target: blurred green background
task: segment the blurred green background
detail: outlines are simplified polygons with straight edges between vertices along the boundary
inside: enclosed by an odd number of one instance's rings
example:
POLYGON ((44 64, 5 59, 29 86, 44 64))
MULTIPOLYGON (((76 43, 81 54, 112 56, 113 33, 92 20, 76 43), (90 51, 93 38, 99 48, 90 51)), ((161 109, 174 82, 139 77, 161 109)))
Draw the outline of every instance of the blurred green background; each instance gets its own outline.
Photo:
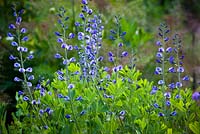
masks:
MULTIPOLYGON (((199 44, 200 34, 200 2, 197 0, 120 0, 91 0, 90 5, 96 12, 102 15, 103 23, 105 27, 103 39, 103 45, 101 55, 107 56, 106 52, 116 49, 114 44, 109 40, 110 30, 114 28, 114 16, 119 15, 121 18, 121 25, 122 31, 126 31, 127 33, 123 42, 125 45, 124 50, 128 50, 133 49, 136 59, 135 63, 137 68, 142 72, 144 77, 151 81, 158 79, 154 76, 155 62, 155 56, 157 48, 155 45, 157 38, 157 29, 160 23, 167 22, 172 32, 170 33, 180 33, 183 41, 183 54, 185 55, 184 64, 186 72, 191 78, 189 85, 194 90, 197 88, 200 81, 200 59, 199 54, 200 48, 199 44)), ((4 0, 0 0, 0 72, 0 102, 7 103, 13 105, 15 101, 14 100, 15 92, 21 89, 21 86, 13 81, 14 76, 19 75, 13 68, 13 62, 8 60, 9 55, 15 51, 6 39, 9 24, 15 22, 11 8, 14 4, 18 9, 25 8, 25 13, 23 16, 23 21, 22 25, 28 29, 30 40, 28 43, 30 50, 34 52, 35 57, 33 61, 29 63, 34 69, 34 73, 36 78, 34 83, 41 79, 53 79, 53 73, 61 67, 61 64, 58 60, 54 59, 54 54, 60 49, 58 44, 56 42, 56 38, 53 32, 58 31, 57 17, 56 15, 59 7, 64 6, 70 19, 69 26, 69 31, 75 32, 74 23, 78 18, 81 8, 80 0, 4 0)), ((121 64, 124 64, 129 60, 127 59, 121 64)), ((107 65, 107 61, 103 62, 107 65)))

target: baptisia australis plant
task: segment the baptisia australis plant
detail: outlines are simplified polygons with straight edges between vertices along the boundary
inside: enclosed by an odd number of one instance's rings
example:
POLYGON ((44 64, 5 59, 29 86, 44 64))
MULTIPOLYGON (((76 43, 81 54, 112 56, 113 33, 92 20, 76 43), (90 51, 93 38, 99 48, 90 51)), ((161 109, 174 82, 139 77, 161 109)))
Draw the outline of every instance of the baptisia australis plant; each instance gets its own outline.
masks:
POLYGON ((55 58, 60 59, 62 58, 63 62, 62 62, 65 67, 66 71, 65 73, 65 77, 63 77, 63 72, 59 70, 58 73, 58 79, 61 80, 65 80, 67 85, 69 84, 68 81, 69 81, 69 77, 68 68, 69 64, 76 61, 75 57, 71 57, 70 60, 68 54, 70 53, 68 52, 73 50, 73 46, 69 44, 69 40, 72 40, 75 36, 75 34, 70 32, 68 33, 67 34, 68 27, 67 22, 69 18, 68 16, 65 16, 66 11, 62 6, 59 10, 60 13, 58 15, 59 19, 58 22, 62 29, 61 28, 61 32, 56 31, 55 34, 57 37, 57 41, 62 49, 64 50, 64 55, 60 54, 61 53, 56 53, 54 56, 55 58))
MULTIPOLYGON (((170 94, 173 93, 176 88, 178 91, 175 97, 176 99, 180 98, 180 89, 182 86, 183 81, 188 81, 189 79, 189 77, 187 76, 181 77, 181 75, 184 71, 183 63, 182 60, 184 57, 182 54, 180 57, 181 52, 181 48, 182 46, 180 36, 177 34, 175 34, 172 40, 172 42, 173 46, 170 46, 170 39, 168 34, 170 31, 167 25, 165 24, 161 24, 159 28, 159 32, 158 35, 160 38, 160 40, 156 42, 156 45, 159 47, 156 56, 156 61, 159 66, 156 67, 154 74, 162 76, 161 77, 161 78, 158 82, 159 87, 153 86, 151 93, 151 94, 155 94, 160 88, 165 98, 164 101, 165 109, 171 105, 170 99, 172 95, 170 94), (176 76, 170 81, 177 81, 175 82, 173 82, 167 85, 167 76, 171 76, 168 74, 172 74, 176 76)), ((159 107, 156 102, 154 105, 154 107, 158 108, 159 107)), ((163 113, 159 113, 159 116, 164 116, 164 114, 163 113)), ((173 113, 175 112, 174 110, 173 113)))
POLYGON ((115 47, 116 49, 116 53, 110 52, 112 51, 108 52, 108 61, 112 63, 114 67, 113 66, 112 70, 109 72, 116 73, 116 74, 115 83, 118 77, 118 71, 122 70, 123 69, 123 65, 121 65, 122 61, 123 58, 128 56, 128 52, 127 51, 123 51, 122 48, 125 45, 121 42, 123 42, 124 36, 126 35, 126 31, 122 32, 120 22, 120 18, 121 20, 120 16, 115 16, 115 20, 116 28, 115 30, 114 28, 110 30, 110 39, 113 40, 115 45, 117 44, 117 47, 115 47))
POLYGON ((79 59, 79 63, 81 67, 81 73, 82 71, 81 79, 88 81, 93 80, 98 77, 99 62, 103 60, 103 56, 99 56, 99 51, 102 45, 102 32, 104 29, 104 25, 103 27, 101 17, 100 15, 96 15, 94 14, 92 9, 89 8, 87 0, 82 0, 82 11, 79 15, 79 17, 81 20, 81 22, 76 22, 75 25, 79 31, 77 37, 78 41, 79 39, 80 45, 78 51, 79 59))
MULTIPOLYGON (((13 8, 14 10, 14 14, 13 14, 16 19, 16 22, 9 25, 10 32, 6 35, 11 38, 12 38, 11 44, 16 50, 18 55, 12 55, 12 53, 9 57, 10 60, 14 61, 14 68, 19 71, 22 75, 22 77, 15 77, 14 80, 16 82, 21 82, 23 83, 23 87, 25 91, 26 92, 30 95, 29 96, 25 96, 24 99, 25 101, 30 99, 29 98, 30 96, 31 100, 33 100, 32 94, 31 91, 32 83, 30 82, 34 79, 34 75, 31 74, 33 70, 32 67, 26 66, 25 62, 26 62, 33 59, 34 57, 32 52, 28 50, 28 49, 26 46, 28 39, 29 39, 27 35, 27 29, 22 26, 22 17, 21 17, 24 12, 24 10, 22 9, 17 12, 15 8, 13 8)), ((23 91, 20 91, 19 94, 23 94, 23 91)))
MULTIPOLYGON (((174 38, 174 46, 169 47, 169 39, 167 35, 169 32, 167 25, 161 25, 159 35, 162 39, 156 43, 159 47, 157 55, 157 61, 159 65, 156 69, 155 73, 162 76, 161 81, 158 83, 162 86, 153 86, 152 92, 151 89, 153 84, 140 77, 141 73, 134 68, 120 65, 123 57, 128 56, 128 52, 122 50, 123 44, 123 37, 126 33, 121 31, 120 24, 117 16, 117 29, 111 30, 111 33, 118 52, 108 52, 109 61, 114 65, 113 72, 109 74, 107 66, 103 69, 99 67, 98 62, 104 58, 99 55, 99 51, 102 41, 102 33, 103 27, 101 22, 101 18, 97 15, 92 15, 93 11, 88 6, 88 0, 81 0, 82 12, 79 16, 81 21, 74 24, 80 32, 74 33, 70 32, 67 25, 69 18, 65 16, 66 10, 60 7, 58 16, 59 18, 58 23, 61 28, 55 34, 57 38, 57 43, 62 48, 54 56, 62 61, 64 68, 59 70, 55 73, 55 77, 52 81, 46 80, 37 85, 32 94, 34 99, 29 102, 29 96, 18 98, 16 118, 13 113, 13 124, 8 128, 12 131, 18 133, 67 133, 71 134, 78 133, 141 133, 158 133, 171 132, 172 128, 174 133, 190 133, 189 129, 196 131, 198 127, 199 119, 199 112, 193 112, 196 107, 191 100, 191 95, 195 101, 199 99, 199 93, 192 94, 186 90, 180 90, 176 83, 173 89, 166 85, 167 81, 166 79, 167 73, 171 73, 179 78, 178 81, 173 79, 172 82, 182 82, 181 75, 183 71, 181 60, 180 55, 181 43, 177 35, 174 38), (70 57, 71 53, 75 50, 79 53, 79 58, 76 63, 71 63, 76 61, 74 57, 70 57), (69 43, 77 41, 78 46, 73 46, 69 43), (150 90, 154 96, 149 94, 150 90)), ((26 32, 21 27, 20 14, 14 15, 18 18, 15 24, 9 26, 11 30, 15 30, 18 34, 9 33, 8 35, 14 39, 11 44, 18 48, 19 57, 10 56, 11 59, 17 62, 14 66, 20 70, 25 77, 19 80, 26 84, 30 81, 29 74, 31 69, 25 66, 25 61, 32 59, 33 55, 27 55, 28 58, 24 58, 27 50, 24 46, 24 37, 26 32)), ((21 90, 18 95, 26 95, 21 90)), ((183 80, 187 80, 186 76, 183 80)))

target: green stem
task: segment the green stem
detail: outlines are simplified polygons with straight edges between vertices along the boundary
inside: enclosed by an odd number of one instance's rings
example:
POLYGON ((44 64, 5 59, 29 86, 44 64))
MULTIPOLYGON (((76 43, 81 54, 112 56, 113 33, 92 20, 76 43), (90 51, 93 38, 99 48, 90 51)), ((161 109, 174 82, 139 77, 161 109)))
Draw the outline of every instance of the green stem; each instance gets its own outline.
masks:
MULTIPOLYGON (((33 100, 33 96, 32 95, 31 90, 27 84, 27 79, 26 74, 27 73, 23 72, 24 81, 23 85, 26 90, 28 91, 31 98, 31 100, 33 100)), ((21 51, 19 53, 21 66, 24 70, 25 69, 24 66, 24 64, 23 55, 21 51)), ((17 28, 17 37, 19 46, 21 46, 20 35, 19 25, 17 28)))
MULTIPOLYGON (((77 124, 77 119, 75 114, 73 105, 72 98, 70 94, 70 90, 68 87, 68 93, 70 98, 69 103, 70 101, 70 105, 72 112, 72 114, 76 125, 76 129, 77 128, 79 133, 80 133, 80 129, 78 123, 77 124)), ((68 77, 69 79, 68 74, 68 61, 65 66, 66 72, 66 79, 65 77, 66 87, 67 87, 69 83, 68 84, 68 80, 69 82, 68 77)), ((66 43, 66 36, 65 38, 66 34, 64 27, 63 29, 63 35, 64 43, 66 43)), ((68 58, 68 51, 66 47, 65 49, 65 60, 69 59, 68 58)))
MULTIPOLYGON (((66 79, 65 77, 66 85, 67 87, 68 83, 68 60, 65 66, 66 72, 66 77, 65 75, 66 79)), ((63 28, 63 39, 65 44, 66 42, 66 36, 65 38, 66 35, 65 28, 63 28)), ((66 47, 65 49, 65 60, 69 59, 68 58, 68 51, 66 47)))
MULTIPOLYGON (((177 63, 178 69, 180 67, 179 54, 179 48, 177 46, 177 63)), ((181 80, 181 73, 182 72, 178 71, 178 81, 180 84, 181 80)), ((178 90, 178 95, 180 92, 180 88, 178 87, 177 86, 178 90)))
MULTIPOLYGON (((162 79, 164 83, 163 85, 162 83, 162 92, 164 93, 165 92, 165 88, 164 88, 166 83, 165 82, 165 52, 164 50, 162 60, 162 79)), ((165 50, 165 43, 164 38, 165 38, 165 34, 163 31, 162 36, 163 34, 162 39, 163 49, 165 50)))
MULTIPOLYGON (((72 6, 71 10, 72 8, 72 16, 73 18, 72 23, 72 27, 74 27, 75 21, 75 11, 74 6, 75 8, 75 4, 74 0, 71 0, 72 6)), ((73 32, 77 33, 77 30, 78 32, 76 25, 75 27, 75 31, 73 32)))
POLYGON ((77 122, 77 120, 74 110, 73 105, 73 103, 70 97, 70 105, 74 119, 76 125, 76 129, 77 128, 79 133, 81 133, 79 126, 77 122))

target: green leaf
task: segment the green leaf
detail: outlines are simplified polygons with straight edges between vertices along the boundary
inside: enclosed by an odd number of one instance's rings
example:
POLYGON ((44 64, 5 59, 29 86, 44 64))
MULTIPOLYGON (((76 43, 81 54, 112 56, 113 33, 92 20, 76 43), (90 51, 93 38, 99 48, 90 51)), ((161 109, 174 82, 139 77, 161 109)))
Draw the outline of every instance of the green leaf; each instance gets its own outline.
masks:
POLYGON ((133 122, 136 124, 138 124, 142 131, 144 130, 147 124, 146 123, 145 118, 141 119, 143 120, 138 119, 133 122))
POLYGON ((121 100, 119 100, 118 102, 117 100, 116 106, 120 106, 120 108, 123 104, 121 100))
POLYGON ((189 126, 190 130, 195 134, 199 134, 200 132, 199 128, 200 124, 199 122, 195 121, 194 123, 190 123, 189 126))
POLYGON ((167 127, 168 126, 163 123, 161 126, 162 131, 163 130, 167 128, 167 127))
POLYGON ((183 101, 180 101, 178 104, 177 102, 175 106, 182 112, 186 112, 186 109, 183 107, 184 105, 183 101))
POLYGON ((195 113, 193 113, 189 116, 189 120, 192 121, 195 117, 195 113))
POLYGON ((77 64, 71 63, 70 64, 68 67, 68 70, 71 72, 75 72, 80 70, 80 68, 77 64))
POLYGON ((167 130, 167 134, 172 134, 172 128, 168 128, 167 130))
POLYGON ((69 95, 70 99, 73 99, 75 95, 75 90, 70 89, 72 90, 69 91, 69 95))

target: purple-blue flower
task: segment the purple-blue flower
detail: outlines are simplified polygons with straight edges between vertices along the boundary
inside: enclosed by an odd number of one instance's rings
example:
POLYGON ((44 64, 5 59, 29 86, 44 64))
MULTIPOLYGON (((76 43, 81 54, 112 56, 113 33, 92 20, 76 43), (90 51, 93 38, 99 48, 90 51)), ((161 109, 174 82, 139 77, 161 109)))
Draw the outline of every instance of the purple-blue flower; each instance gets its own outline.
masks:
POLYGON ((189 81, 190 80, 189 76, 185 76, 181 79, 184 81, 189 81))
POLYGON ((112 51, 108 52, 108 56, 110 57, 114 56, 112 52, 110 52, 112 51))
POLYGON ((17 77, 14 77, 14 81, 17 82, 19 82, 23 80, 17 77))
POLYGON ((92 9, 89 9, 87 13, 90 15, 94 12, 93 11, 92 9))
POLYGON ((103 56, 100 56, 98 59, 98 61, 103 61, 103 56))
POLYGON ((13 34, 9 32, 10 33, 7 33, 8 38, 9 37, 13 37, 13 34))
POLYGON ((42 109, 40 109, 39 112, 41 115, 44 114, 44 110, 42 109))
POLYGON ((20 25, 20 24, 22 20, 22 18, 21 17, 17 17, 16 20, 16 24, 19 25, 20 25))
POLYGON ((59 43, 63 43, 63 39, 62 38, 58 38, 57 41, 59 43))
POLYGON ((183 73, 184 72, 184 68, 180 66, 180 67, 177 68, 177 72, 183 73))
POLYGON ((197 92, 197 91, 192 94, 192 99, 198 101, 196 100, 200 100, 200 92, 197 92))
POLYGON ((63 36, 58 32, 56 30, 55 35, 58 36, 63 36))
POLYGON ((85 18, 84 14, 82 12, 81 14, 80 12, 79 17, 84 20, 85 18))
POLYGON ((57 53, 53 56, 57 59, 59 59, 63 57, 58 53, 57 53))
POLYGON ((175 64, 175 60, 173 56, 170 56, 168 60, 169 60, 169 63, 174 64, 175 64))
POLYGON ((175 99, 179 99, 181 97, 178 93, 175 97, 175 99))
POLYGON ((75 22, 75 26, 78 27, 81 25, 79 22, 75 22))
POLYGON ((158 46, 162 46, 162 43, 159 41, 157 41, 156 44, 158 46))
POLYGON ((88 1, 86 0, 82 0, 82 4, 87 5, 88 3, 88 1))
POLYGON ((68 87, 68 89, 73 89, 75 87, 74 84, 69 84, 68 87))
POLYGON ((24 92, 20 90, 19 92, 18 90, 18 95, 23 95, 24 93, 24 92))
POLYGON ((156 67, 154 74, 158 75, 162 74, 162 68, 160 67, 156 67))
POLYGON ((59 97, 57 98, 63 98, 63 95, 61 94, 56 95, 59 97))
POLYGON ((87 112, 84 110, 83 109, 80 113, 81 116, 85 114, 87 112))
POLYGON ((158 116, 163 117, 165 115, 163 113, 159 112, 158 116))
POLYGON ((153 86, 151 91, 150 94, 152 95, 156 93, 158 89, 156 86, 153 86))
POLYGON ((71 39, 75 37, 75 34, 73 33, 69 33, 69 38, 71 39))
POLYGON ((34 80, 34 75, 30 75, 28 78, 28 80, 34 80))
POLYGON ((161 48, 158 48, 158 52, 162 52, 161 53, 165 51, 163 47, 159 47, 161 48))
POLYGON ((77 60, 75 59, 77 58, 73 57, 68 60, 71 62, 75 62, 77 60))
POLYGON ((14 41, 12 41, 11 44, 13 46, 18 46, 18 43, 14 41))
POLYGON ((158 85, 163 85, 164 83, 164 81, 163 80, 159 80, 158 83, 158 85))
POLYGON ((36 100, 32 100, 31 103, 31 104, 36 105, 36 100))
POLYGON ((81 101, 82 100, 82 96, 80 96, 76 98, 76 101, 81 101))
POLYGON ((35 57, 31 54, 27 56, 27 59, 30 60, 34 58, 35 57))
POLYGON ((158 58, 162 58, 163 56, 164 55, 160 52, 157 52, 156 57, 158 58))
POLYGON ((126 34, 126 32, 122 32, 120 36, 125 36, 126 34))
POLYGON ((13 60, 18 59, 12 55, 10 55, 9 58, 11 60, 13 60))
POLYGON ((127 111, 123 110, 121 111, 120 111, 119 115, 122 116, 124 116, 126 112, 127 111))
POLYGON ((78 32, 78 40, 83 40, 84 38, 84 33, 80 32, 78 32))
POLYGON ((171 83, 167 86, 171 89, 177 88, 176 87, 175 83, 171 83))
POLYGON ((65 117, 66 118, 68 119, 72 117, 71 116, 70 114, 66 114, 65 117))
POLYGON ((63 65, 66 65, 68 62, 68 60, 66 59, 63 60, 63 65))
POLYGON ((9 29, 16 29, 15 25, 14 24, 10 24, 9 27, 9 29))
POLYGON ((29 66, 26 70, 26 72, 32 72, 32 68, 30 67, 29 66))
POLYGON ((67 48, 67 50, 71 51, 72 49, 73 51, 73 46, 72 45, 68 45, 67 48))
POLYGON ((171 104, 169 100, 166 101, 166 106, 170 106, 171 104))
POLYGON ((168 70, 169 73, 175 73, 176 72, 174 67, 170 67, 168 70))
POLYGON ((123 45, 123 43, 119 43, 118 46, 118 47, 122 47, 123 45))
POLYGON ((117 68, 118 72, 119 71, 123 69, 123 66, 122 65, 118 65, 117 68))
POLYGON ((167 36, 164 40, 165 42, 169 41, 169 38, 167 36))
POLYGON ((24 73, 26 70, 23 68, 19 68, 19 71, 20 73, 24 73))
POLYGON ((127 51, 123 51, 125 52, 122 52, 122 57, 127 57, 128 56, 128 52, 127 51))
POLYGON ((25 28, 23 28, 19 31, 22 33, 26 33, 27 31, 27 29, 25 28))
POLYGON ((176 88, 178 88, 182 87, 182 83, 180 82, 176 82, 176 88))
POLYGON ((31 82, 27 82, 27 86, 30 87, 32 87, 32 83, 31 82))
POLYGON ((65 101, 69 101, 70 100, 69 96, 65 96, 63 97, 65 101))
POLYGON ((156 108, 159 108, 159 105, 156 103, 155 103, 152 105, 156 108))
POLYGON ((167 53, 171 53, 173 49, 172 47, 168 47, 166 50, 167 53))
POLYGON ((30 99, 26 96, 24 96, 23 99, 24 101, 28 101, 30 99))
POLYGON ((28 37, 28 36, 24 36, 22 39, 22 41, 26 42, 26 40, 27 42, 29 38, 28 37))
POLYGON ((114 62, 114 57, 110 57, 107 59, 111 62, 114 62))
POLYGON ((14 66, 15 68, 19 68, 21 66, 20 63, 14 63, 14 66))
POLYGON ((176 116, 178 114, 176 113, 178 112, 174 111, 169 114, 172 116, 176 116))
POLYGON ((171 98, 171 93, 169 92, 165 92, 164 95, 164 97, 168 98, 167 99, 171 98))

